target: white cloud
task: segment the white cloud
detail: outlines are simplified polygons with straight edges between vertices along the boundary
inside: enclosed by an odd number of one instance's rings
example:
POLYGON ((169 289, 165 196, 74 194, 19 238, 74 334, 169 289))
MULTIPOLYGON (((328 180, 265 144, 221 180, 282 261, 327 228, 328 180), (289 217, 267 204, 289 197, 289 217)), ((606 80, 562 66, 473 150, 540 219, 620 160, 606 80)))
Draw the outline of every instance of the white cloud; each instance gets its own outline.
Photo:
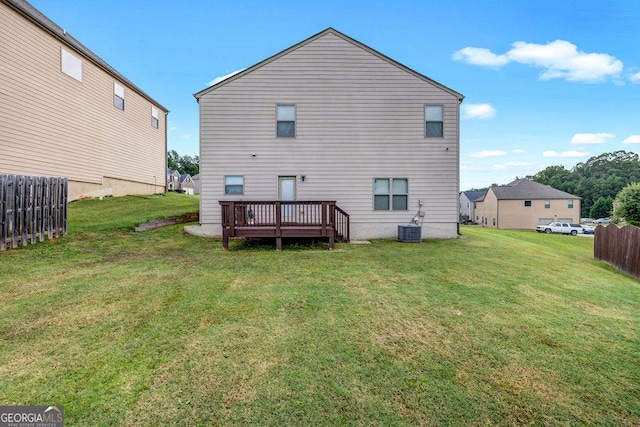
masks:
POLYGON ((542 153, 543 157, 554 158, 559 158, 580 157, 584 157, 589 156, 589 153, 585 152, 571 151, 566 151, 559 153, 555 151, 546 151, 542 153))
POLYGON ((605 143, 609 139, 610 139, 616 136, 610 133, 606 133, 578 133, 573 136, 571 140, 571 144, 596 144, 605 143))
POLYGON ((640 83, 640 70, 639 72, 633 73, 629 76, 629 80, 634 83, 640 83))
POLYGON ((463 105, 463 118, 472 119, 476 118, 481 119, 490 119, 494 118, 496 114, 496 110, 489 104, 471 104, 463 105))
POLYGON ((453 53, 453 59, 469 63, 475 65, 484 66, 494 68, 499 68, 509 62, 509 59, 504 55, 497 55, 485 48, 466 47, 453 53))
POLYGON ((513 153, 518 154, 522 154, 526 152, 526 150, 522 149, 515 149, 514 148, 513 153))
POLYGON ((169 126, 168 131, 171 132, 178 130, 178 128, 174 126, 170 127, 169 126))
POLYGON ((247 68, 242 68, 244 69, 237 70, 225 75, 217 77, 212 80, 208 83, 208 87, 216 84, 241 72, 245 70, 247 68))
POLYGON ((481 172, 485 171, 485 168, 475 164, 472 165, 468 164, 461 163, 460 166, 460 171, 463 172, 481 172))
POLYGON ((640 142, 640 135, 631 135, 624 140, 623 139, 623 144, 639 144, 640 142))
POLYGON ((187 133, 180 136, 180 138, 184 140, 187 140, 191 139, 193 135, 189 133, 187 133))
POLYGON ((564 40, 556 40, 546 44, 527 43, 522 41, 518 41, 512 44, 512 48, 506 54, 498 55, 485 48, 467 47, 454 52, 453 59, 476 65, 497 68, 512 62, 534 66, 543 70, 540 75, 540 80, 548 80, 556 78, 566 79, 567 81, 592 83, 606 80, 610 78, 616 79, 623 70, 623 63, 611 55, 600 53, 588 53, 579 51, 576 45, 564 40))
POLYGON ((492 157, 503 156, 507 154, 507 152, 499 150, 485 150, 478 152, 474 152, 470 154, 471 157, 480 158, 492 157))
POLYGON ((491 169, 494 170, 504 170, 510 168, 519 168, 526 167, 530 166, 530 164, 526 162, 519 162, 509 161, 502 164, 498 164, 492 165, 491 169))

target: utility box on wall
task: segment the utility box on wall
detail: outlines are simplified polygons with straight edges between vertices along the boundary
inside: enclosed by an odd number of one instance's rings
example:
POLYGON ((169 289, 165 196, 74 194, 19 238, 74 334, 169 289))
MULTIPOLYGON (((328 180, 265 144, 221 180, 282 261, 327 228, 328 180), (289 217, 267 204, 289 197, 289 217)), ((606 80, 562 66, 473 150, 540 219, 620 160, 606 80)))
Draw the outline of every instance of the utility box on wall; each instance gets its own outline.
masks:
POLYGON ((398 241, 402 242, 419 243, 421 242, 421 225, 411 224, 405 225, 398 225, 398 241))

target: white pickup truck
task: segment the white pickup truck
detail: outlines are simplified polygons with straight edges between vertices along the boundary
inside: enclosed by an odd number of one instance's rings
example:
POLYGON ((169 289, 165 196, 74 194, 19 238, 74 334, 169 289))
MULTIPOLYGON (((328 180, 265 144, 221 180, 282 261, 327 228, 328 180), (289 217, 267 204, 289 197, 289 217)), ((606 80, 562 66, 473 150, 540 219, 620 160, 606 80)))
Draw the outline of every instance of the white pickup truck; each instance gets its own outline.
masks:
POLYGON ((540 225, 536 226, 536 231, 542 233, 542 232, 549 233, 557 233, 575 235, 582 233, 582 228, 581 228, 570 223, 558 222, 553 222, 546 225, 540 225))

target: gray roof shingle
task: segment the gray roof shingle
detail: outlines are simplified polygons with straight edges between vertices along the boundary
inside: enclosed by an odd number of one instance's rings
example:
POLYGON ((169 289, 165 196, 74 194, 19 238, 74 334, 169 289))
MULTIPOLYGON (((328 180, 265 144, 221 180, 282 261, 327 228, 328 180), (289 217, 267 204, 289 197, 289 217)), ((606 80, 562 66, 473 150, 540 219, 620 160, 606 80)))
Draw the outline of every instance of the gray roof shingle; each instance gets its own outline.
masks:
POLYGON ((491 187, 491 189, 499 200, 522 200, 543 199, 547 200, 552 199, 581 199, 580 197, 554 188, 550 186, 541 184, 527 179, 519 179, 506 185, 491 187))
POLYGON ((470 202, 476 201, 481 198, 486 194, 486 191, 464 191, 463 193, 467 198, 470 202))

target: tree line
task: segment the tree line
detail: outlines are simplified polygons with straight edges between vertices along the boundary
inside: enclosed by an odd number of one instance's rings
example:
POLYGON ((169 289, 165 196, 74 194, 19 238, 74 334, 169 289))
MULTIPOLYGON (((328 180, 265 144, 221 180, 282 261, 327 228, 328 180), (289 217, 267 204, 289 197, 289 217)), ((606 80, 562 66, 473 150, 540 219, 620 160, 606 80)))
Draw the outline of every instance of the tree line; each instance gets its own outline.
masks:
POLYGON ((170 150, 167 154, 167 166, 169 169, 176 170, 181 174, 188 174, 193 177, 195 175, 199 173, 199 155, 192 156, 186 155, 181 156, 174 150, 170 150))
POLYGON ((563 166, 550 166, 532 176, 526 177, 535 181, 575 195, 582 198, 581 217, 607 217, 613 214, 613 207, 615 198, 622 189, 633 183, 640 183, 640 156, 635 153, 622 150, 591 157, 585 162, 579 163, 571 169, 567 169, 563 166))

